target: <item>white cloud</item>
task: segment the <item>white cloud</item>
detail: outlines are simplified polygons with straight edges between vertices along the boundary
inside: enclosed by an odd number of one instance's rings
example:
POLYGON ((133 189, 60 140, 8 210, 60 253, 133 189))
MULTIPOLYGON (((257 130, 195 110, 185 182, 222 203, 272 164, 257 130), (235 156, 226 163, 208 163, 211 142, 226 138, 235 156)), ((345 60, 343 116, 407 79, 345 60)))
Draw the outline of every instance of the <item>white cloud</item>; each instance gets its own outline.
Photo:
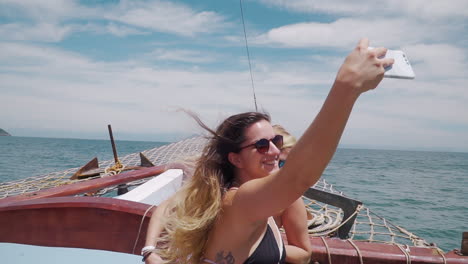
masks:
POLYGON ((467 151, 468 145, 468 137, 467 132, 450 129, 446 129, 442 126, 423 124, 414 119, 406 119, 399 117, 380 116, 367 112, 361 112, 355 111, 351 117, 342 139, 342 143, 346 145, 352 145, 382 148, 399 149, 413 149, 436 150, 467 151))
POLYGON ((363 37, 368 37, 374 46, 384 45, 388 47, 400 47, 403 45, 407 45, 419 43, 423 41, 438 41, 442 39, 444 35, 448 34, 454 30, 453 27, 437 24, 437 25, 422 23, 404 18, 399 18, 382 20, 349 18, 342 18, 330 23, 301 23, 288 25, 272 29, 256 38, 251 42, 259 44, 278 44, 284 47, 299 47, 303 48, 320 47, 336 47, 349 49, 357 44, 357 40, 363 37))
POLYGON ((105 17, 109 19, 126 23, 130 25, 151 29, 155 31, 171 33, 187 36, 193 36, 202 33, 209 33, 221 29, 227 25, 223 17, 214 12, 208 11, 202 11, 198 12, 187 6, 166 1, 158 1, 121 1, 117 7, 106 13, 105 17))
MULTIPOLYGON (((81 122, 86 123, 86 130, 97 130, 110 119, 117 125, 121 126, 125 132, 130 132, 139 126, 139 133, 164 132, 180 132, 189 131, 185 125, 180 123, 181 114, 175 114, 171 109, 182 106, 200 113, 210 121, 217 119, 216 113, 224 112, 226 108, 231 108, 233 112, 250 107, 245 101, 249 89, 244 93, 238 89, 249 81, 246 73, 232 72, 195 72, 184 70, 159 69, 146 66, 142 63, 123 62, 111 63, 96 62, 80 55, 51 48, 40 48, 23 44, 1 43, 0 47, 3 51, 0 58, 4 62, 1 68, 3 72, 0 77, 2 79, 0 105, 9 111, 2 111, 0 119, 12 126, 23 123, 41 127, 40 122, 46 122, 49 129, 62 129, 66 127, 74 127, 81 122), (152 122, 142 122, 142 118, 152 122), (9 113, 15 113, 14 118, 9 113), (23 63, 16 63, 19 59, 23 63)), ((190 126, 191 122, 185 122, 190 126)))
MULTIPOLYGON (((52 48, 2 42, 0 46, 2 64, 0 105, 9 111, 0 111, 0 119, 9 127, 23 127, 27 124, 32 127, 60 131, 64 128, 77 129, 84 132, 102 131, 109 122, 122 133, 152 134, 157 132, 186 135, 203 131, 197 125, 182 113, 175 112, 176 107, 184 107, 195 111, 212 127, 229 114, 254 109, 248 72, 183 70, 167 68, 163 69, 147 65, 145 61, 134 61, 107 63, 96 61, 78 54, 52 48)), ((468 149, 463 133, 446 129, 447 125, 452 126, 467 127, 468 119, 461 118, 468 110, 465 102, 468 98, 463 79, 448 81, 429 81, 424 78, 426 69, 416 69, 419 78, 413 81, 385 79, 377 91, 363 95, 357 105, 343 140, 343 144, 357 144, 364 141, 368 145, 380 145, 384 142, 391 142, 390 146, 409 146, 413 147, 438 146, 457 150, 468 149)), ((274 123, 281 123, 299 137, 319 110, 335 75, 338 59, 321 56, 308 57, 310 62, 257 63, 255 75, 258 105, 272 114, 274 123)), ((408 50, 414 49, 422 53, 414 56, 419 60, 441 47, 435 46, 408 46, 408 50)), ((443 48, 448 56, 459 49, 448 46, 443 48)), ((425 64, 437 63, 436 59, 428 59, 425 64)))
POLYGON ((13 23, 9 24, 4 24, 0 25, 0 39, 12 40, 19 41, 29 41, 52 42, 58 42, 62 40, 73 31, 71 26, 67 25, 63 26, 55 24, 45 23, 40 23, 32 25, 30 24, 24 24, 13 23))
POLYGON ((94 23, 78 24, 62 24, 45 22, 43 23, 18 23, 0 24, 0 40, 17 41, 31 41, 48 43, 46 42, 55 43, 60 42, 72 34, 79 32, 88 32, 98 34, 111 34, 120 37, 124 37, 130 35, 138 35, 147 34, 149 33, 124 25, 120 25, 112 22, 106 25, 94 23))
POLYGON ((138 30, 134 28, 122 25, 119 25, 115 23, 110 23, 105 27, 108 32, 114 35, 121 37, 125 37, 130 35, 134 35, 149 34, 148 32, 144 32, 140 30, 138 30))
MULTIPOLYGON (((468 106, 466 102, 468 94, 463 87, 467 81, 451 82, 441 81, 431 84, 423 80, 410 80, 384 79, 376 90, 367 92, 360 97, 354 108, 343 137, 340 143, 350 146, 398 149, 438 149, 465 151, 468 149, 468 118, 464 118, 468 115, 468 106), (456 94, 459 98, 453 98, 456 94)), ((314 116, 316 110, 311 112, 305 111, 308 115, 314 116)), ((321 102, 315 103, 317 109, 321 106, 321 102)))
POLYGON ((1 14, 7 17, 19 18, 29 20, 36 21, 40 23, 57 23, 65 19, 79 17, 83 18, 92 10, 78 4, 78 1, 72 0, 50 0, 46 1, 24 0, 20 1, 12 0, 0 0, 1 14))
POLYGON ((146 33, 146 31, 161 32, 192 37, 200 34, 217 32, 229 25, 223 16, 211 11, 197 11, 184 4, 161 0, 145 1, 127 1, 123 0, 116 4, 109 3, 99 6, 90 7, 82 5, 77 1, 54 0, 50 1, 17 1, 1 0, 0 5, 0 14, 16 19, 20 18, 21 22, 10 23, 2 26, 2 32, 10 34, 2 34, 2 39, 17 40, 26 40, 52 42, 59 42, 69 33, 85 31, 96 33, 108 33, 122 37, 123 36, 146 33), (107 26, 102 26, 102 21, 106 22, 107 26))
POLYGON ((416 63, 415 67, 417 67, 420 72, 421 77, 425 79, 443 79, 448 80, 456 78, 467 78, 466 71, 468 64, 467 60, 468 56, 468 50, 465 46, 465 49, 448 44, 417 44, 403 47, 410 59, 416 63))
POLYGON ((215 61, 215 57, 218 55, 213 55, 209 56, 206 52, 202 52, 194 50, 185 50, 169 49, 165 49, 159 48, 146 55, 147 58, 152 59, 159 61, 173 61, 193 63, 207 63, 215 61))
POLYGON ((1 49, 0 58, 2 61, 1 67, 6 70, 13 66, 15 70, 24 68, 25 69, 30 69, 44 72, 53 76, 55 72, 49 71, 48 67, 60 68, 64 69, 74 67, 72 68, 77 68, 93 70, 92 64, 89 60, 81 55, 46 46, 40 46, 16 43, 0 42, 0 51, 1 49), (38 68, 30 68, 36 66, 38 68))
POLYGON ((426 20, 441 19, 451 19, 459 17, 465 20, 468 15, 468 2, 464 0, 429 1, 423 0, 408 0, 386 1, 382 0, 377 3, 371 2, 378 8, 380 7, 382 11, 388 10, 392 14, 400 15, 403 14, 410 17, 415 17, 426 20))
POLYGON ((464 17, 468 16, 468 2, 464 0, 431 1, 423 0, 394 0, 390 1, 384 0, 363 0, 358 2, 343 0, 330 0, 326 1, 304 0, 296 0, 292 1, 284 0, 260 0, 260 2, 269 5, 288 9, 295 12, 306 13, 324 13, 342 15, 362 15, 378 17, 394 15, 416 17, 430 20, 436 18, 452 18, 457 16, 464 17))

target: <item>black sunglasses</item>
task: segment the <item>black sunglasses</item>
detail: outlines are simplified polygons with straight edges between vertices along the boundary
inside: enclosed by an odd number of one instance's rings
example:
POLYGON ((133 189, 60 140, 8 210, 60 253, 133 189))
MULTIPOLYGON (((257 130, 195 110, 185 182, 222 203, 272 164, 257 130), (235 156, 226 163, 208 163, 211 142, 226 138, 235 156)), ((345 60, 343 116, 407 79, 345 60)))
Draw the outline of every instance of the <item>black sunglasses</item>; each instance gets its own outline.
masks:
POLYGON ((267 139, 263 138, 259 140, 254 143, 240 148, 239 150, 245 149, 245 148, 249 147, 254 146, 260 154, 263 154, 269 151, 270 145, 270 141, 279 149, 281 149, 283 145, 283 136, 281 135, 277 135, 271 139, 267 139))

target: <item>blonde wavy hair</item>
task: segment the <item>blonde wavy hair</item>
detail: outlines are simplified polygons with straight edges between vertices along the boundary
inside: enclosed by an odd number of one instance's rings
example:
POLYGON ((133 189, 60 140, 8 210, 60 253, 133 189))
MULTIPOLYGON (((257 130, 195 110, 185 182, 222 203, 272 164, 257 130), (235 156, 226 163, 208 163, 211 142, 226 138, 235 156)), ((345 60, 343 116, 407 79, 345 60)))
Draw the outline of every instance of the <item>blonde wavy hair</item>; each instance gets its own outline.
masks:
POLYGON ((221 123, 215 131, 209 128, 193 113, 186 111, 199 125, 210 133, 209 141, 196 163, 193 175, 189 181, 179 190, 171 201, 166 212, 167 217, 165 223, 165 234, 159 238, 157 252, 166 263, 200 263, 204 253, 209 234, 222 208, 223 196, 227 189, 231 187, 235 176, 234 166, 228 160, 228 153, 233 152, 239 152, 241 144, 245 141, 244 132, 250 125, 262 120, 270 121, 269 114, 254 112, 249 112, 231 116, 221 123))
POLYGON ((295 137, 288 132, 285 128, 280 125, 276 124, 277 125, 273 125, 274 132, 278 135, 282 135, 283 137, 283 145, 281 149, 289 148, 294 146, 295 145, 297 141, 295 137))

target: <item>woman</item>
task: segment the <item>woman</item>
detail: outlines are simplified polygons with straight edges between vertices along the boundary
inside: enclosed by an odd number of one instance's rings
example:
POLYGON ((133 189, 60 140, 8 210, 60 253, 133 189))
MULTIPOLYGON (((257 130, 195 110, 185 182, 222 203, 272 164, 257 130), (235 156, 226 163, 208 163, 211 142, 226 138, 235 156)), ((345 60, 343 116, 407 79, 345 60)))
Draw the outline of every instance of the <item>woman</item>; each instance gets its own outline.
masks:
MULTIPOLYGON (((302 198, 300 198, 278 215, 274 217, 275 222, 278 227, 283 227, 289 244, 285 246, 286 261, 289 263, 309 263, 310 257, 312 250, 308 235, 307 222, 307 212, 302 198)), ((165 201, 156 209, 151 218, 147 233, 146 244, 149 245, 155 245, 158 238, 163 229, 161 223, 165 216, 163 212, 167 206, 168 201, 165 201)), ((275 134, 283 136, 283 143, 280 149, 279 162, 286 159, 287 155, 296 142, 295 137, 290 134, 280 125, 274 125, 273 127, 275 134)), ((146 261, 147 264, 155 264, 162 263, 162 259, 158 255, 153 253, 147 256, 146 261)), ((256 113, 250 113, 252 116, 257 115, 261 116, 260 118, 270 118, 264 115, 256 113)), ((269 174, 265 173, 257 177, 263 177, 269 174)), ((150 246, 151 250, 154 247, 150 246)))
POLYGON ((283 145, 280 150, 279 162, 279 166, 280 168, 283 166, 290 151, 297 141, 295 137, 288 132, 285 128, 280 125, 277 124, 272 126, 276 134, 284 136, 283 137, 283 145))
POLYGON ((376 87, 383 78, 384 68, 393 63, 393 59, 378 59, 386 53, 385 47, 368 50, 368 40, 364 38, 347 58, 338 73, 334 84, 320 112, 289 154, 288 161, 282 169, 278 170, 279 148, 282 141, 275 134, 267 116, 259 113, 246 113, 230 117, 221 124, 215 132, 210 130, 196 118, 202 127, 214 134, 197 163, 194 174, 191 179, 176 195, 167 206, 166 212, 168 216, 164 226, 167 233, 162 240, 162 247, 156 252, 168 263, 285 263, 284 247, 278 234, 272 217, 279 214, 300 198, 304 191, 315 183, 320 177, 334 153, 353 106, 360 94, 376 87))

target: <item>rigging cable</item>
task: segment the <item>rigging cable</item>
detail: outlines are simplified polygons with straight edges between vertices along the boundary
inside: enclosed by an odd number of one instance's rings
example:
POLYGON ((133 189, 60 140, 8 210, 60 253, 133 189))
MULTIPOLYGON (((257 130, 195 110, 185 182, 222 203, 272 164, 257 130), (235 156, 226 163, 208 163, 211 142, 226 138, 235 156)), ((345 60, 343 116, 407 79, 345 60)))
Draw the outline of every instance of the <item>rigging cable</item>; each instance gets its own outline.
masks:
POLYGON ((246 32, 244 19, 242 3, 242 0, 239 0, 240 6, 241 15, 243 26, 244 35, 246 48, 247 55, 249 66, 251 81, 252 88, 254 101, 255 107, 255 111, 258 111, 256 97, 252 70, 250 57, 248 45, 246 32))

